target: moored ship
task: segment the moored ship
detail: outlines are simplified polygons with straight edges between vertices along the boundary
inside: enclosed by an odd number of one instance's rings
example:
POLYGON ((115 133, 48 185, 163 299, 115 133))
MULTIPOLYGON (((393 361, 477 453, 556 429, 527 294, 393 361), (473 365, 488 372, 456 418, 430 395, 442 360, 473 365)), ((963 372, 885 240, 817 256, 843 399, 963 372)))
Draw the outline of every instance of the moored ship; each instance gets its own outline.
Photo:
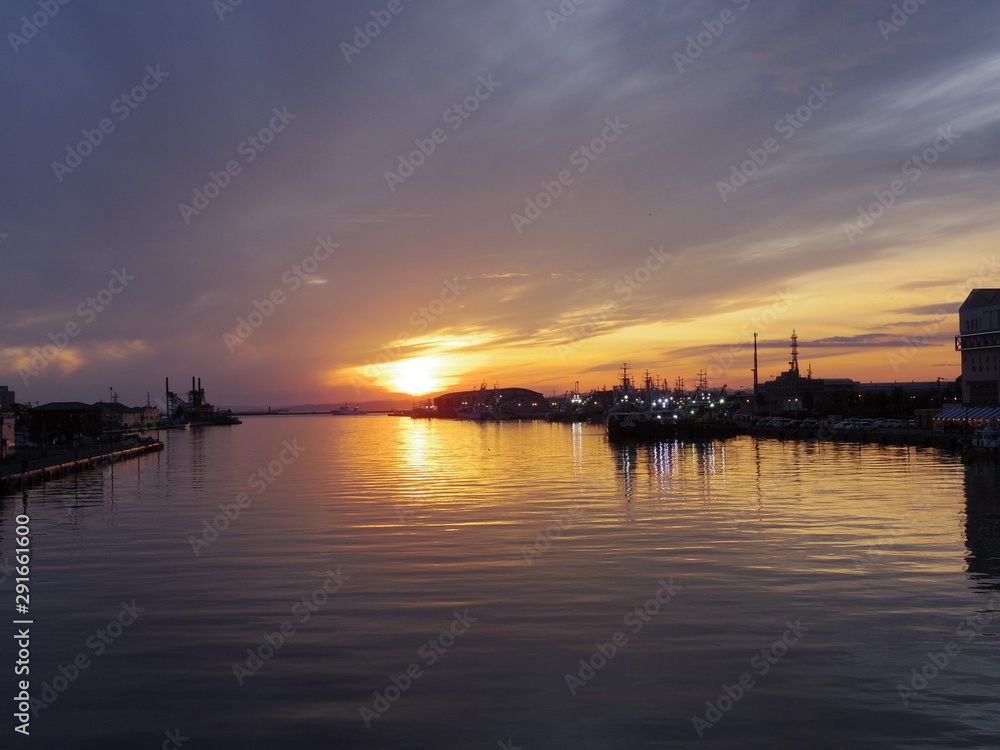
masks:
POLYGON ((654 384, 647 372, 642 388, 633 385, 627 366, 623 364, 620 383, 615 389, 615 402, 605 416, 605 427, 609 439, 636 440, 678 440, 694 441, 733 437, 739 433, 738 428, 725 415, 725 386, 714 394, 701 384, 692 397, 685 397, 679 390, 671 392, 654 384))
POLYGON ((192 386, 186 400, 169 389, 169 377, 166 382, 167 415, 163 426, 183 428, 194 426, 217 425, 237 425, 242 424, 241 420, 234 416, 231 410, 224 410, 218 409, 207 401, 204 390, 201 386, 201 380, 198 378, 192 377, 192 386))

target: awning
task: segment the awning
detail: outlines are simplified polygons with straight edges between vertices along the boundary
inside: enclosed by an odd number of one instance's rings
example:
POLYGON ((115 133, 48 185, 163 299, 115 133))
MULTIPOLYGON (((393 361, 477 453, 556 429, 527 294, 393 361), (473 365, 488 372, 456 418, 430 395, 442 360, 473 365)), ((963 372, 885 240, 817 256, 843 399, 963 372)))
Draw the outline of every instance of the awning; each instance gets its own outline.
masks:
POLYGON ((983 420, 1000 419, 1000 407, 975 407, 971 408, 961 407, 951 407, 941 412, 932 419, 937 420, 983 420))

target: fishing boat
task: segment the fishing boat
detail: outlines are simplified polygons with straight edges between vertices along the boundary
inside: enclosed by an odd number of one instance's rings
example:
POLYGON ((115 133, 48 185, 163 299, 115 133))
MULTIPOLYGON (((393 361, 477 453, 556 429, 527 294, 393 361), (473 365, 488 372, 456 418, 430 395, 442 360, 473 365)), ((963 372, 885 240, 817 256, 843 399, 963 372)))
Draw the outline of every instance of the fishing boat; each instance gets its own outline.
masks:
POLYGON ((975 432, 967 440, 964 445, 966 453, 971 455, 1000 457, 1000 420, 989 420, 983 428, 975 432))
POLYGON ((360 410, 360 405, 358 404, 352 410, 346 404, 338 408, 330 411, 330 415, 360 415, 367 414, 367 412, 360 410))
POLYGON ((672 440, 699 441, 732 437, 738 434, 738 428, 724 416, 725 386, 716 393, 709 391, 706 385, 700 385, 692 397, 684 397, 680 391, 671 391, 655 385, 647 372, 642 387, 634 387, 627 365, 623 365, 620 384, 614 388, 616 399, 604 419, 608 438, 614 440, 672 440))

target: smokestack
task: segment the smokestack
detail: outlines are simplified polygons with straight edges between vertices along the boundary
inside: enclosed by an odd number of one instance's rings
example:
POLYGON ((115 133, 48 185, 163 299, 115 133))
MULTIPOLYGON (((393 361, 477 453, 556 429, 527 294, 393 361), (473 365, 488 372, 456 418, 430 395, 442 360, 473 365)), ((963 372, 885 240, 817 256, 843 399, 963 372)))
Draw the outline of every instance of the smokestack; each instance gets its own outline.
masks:
POLYGON ((757 332, 754 332, 754 357, 753 361, 754 393, 756 395, 758 391, 758 355, 757 342, 758 336, 757 332))

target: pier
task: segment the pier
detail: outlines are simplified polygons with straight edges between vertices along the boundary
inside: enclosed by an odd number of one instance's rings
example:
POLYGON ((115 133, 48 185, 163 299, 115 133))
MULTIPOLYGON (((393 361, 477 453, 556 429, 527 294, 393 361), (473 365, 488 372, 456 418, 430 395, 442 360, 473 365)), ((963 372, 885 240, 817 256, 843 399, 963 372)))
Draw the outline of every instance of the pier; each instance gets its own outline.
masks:
POLYGON ((825 426, 814 428, 788 427, 771 427, 752 425, 744 425, 739 428, 740 433, 760 438, 869 444, 914 446, 919 447, 931 447, 949 450, 959 450, 962 446, 962 434, 937 432, 927 429, 882 430, 878 429, 848 431, 844 430, 835 430, 825 426))
POLYGON ((153 441, 126 448, 119 447, 111 450, 88 451, 86 456, 77 456, 66 461, 68 451, 58 456, 21 461, 9 459, 0 464, 0 496, 16 491, 37 487, 47 481, 64 477, 90 469, 106 466, 146 454, 164 450, 164 444, 159 441, 153 441), (13 467, 19 467, 20 471, 7 474, 13 467))

